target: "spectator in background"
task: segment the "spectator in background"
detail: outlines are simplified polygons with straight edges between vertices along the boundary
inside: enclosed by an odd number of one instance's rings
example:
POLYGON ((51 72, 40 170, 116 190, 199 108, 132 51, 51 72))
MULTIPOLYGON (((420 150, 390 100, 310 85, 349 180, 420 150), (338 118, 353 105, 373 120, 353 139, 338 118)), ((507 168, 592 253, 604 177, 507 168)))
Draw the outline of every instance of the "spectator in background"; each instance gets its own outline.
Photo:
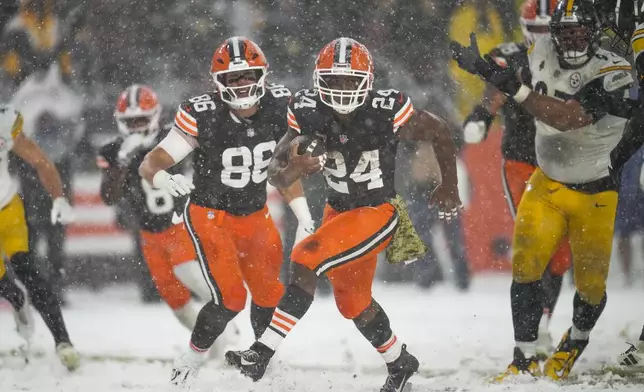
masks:
POLYGON ((632 285, 633 278, 632 273, 633 251, 633 235, 642 233, 644 229, 644 178, 642 168, 644 161, 644 150, 639 150, 627 163, 624 167, 622 174, 622 178, 615 223, 615 235, 617 243, 617 248, 622 265, 626 286, 632 285))

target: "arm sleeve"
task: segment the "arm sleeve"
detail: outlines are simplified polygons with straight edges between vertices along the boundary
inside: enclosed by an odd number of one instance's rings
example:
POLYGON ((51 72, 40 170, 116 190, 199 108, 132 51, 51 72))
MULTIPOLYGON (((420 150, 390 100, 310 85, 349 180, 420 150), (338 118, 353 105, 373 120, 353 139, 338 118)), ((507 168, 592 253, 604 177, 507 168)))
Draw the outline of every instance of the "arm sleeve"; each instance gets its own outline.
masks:
POLYGON ((173 126, 166 137, 157 145, 167 152, 173 159, 175 163, 180 162, 195 149, 198 145, 196 138, 186 134, 183 130, 173 126))

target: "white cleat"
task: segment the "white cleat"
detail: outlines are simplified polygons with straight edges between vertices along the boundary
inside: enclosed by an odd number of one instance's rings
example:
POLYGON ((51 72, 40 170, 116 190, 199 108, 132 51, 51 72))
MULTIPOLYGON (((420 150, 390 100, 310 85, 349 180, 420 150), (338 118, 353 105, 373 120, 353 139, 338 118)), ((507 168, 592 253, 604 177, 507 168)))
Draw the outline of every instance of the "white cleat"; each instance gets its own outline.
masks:
POLYGON ((640 370, 644 371, 644 341, 640 341, 637 345, 630 344, 630 347, 623 353, 619 355, 618 360, 619 364, 634 370, 640 370))
POLYGON ((78 352, 70 343, 65 342, 59 343, 56 347, 56 353, 60 361, 70 372, 76 370, 80 365, 80 357, 78 352))
POLYGON ((188 352, 175 359, 170 381, 170 385, 175 389, 179 389, 189 391, 194 384, 198 376, 199 370, 205 359, 203 354, 192 352, 188 352))

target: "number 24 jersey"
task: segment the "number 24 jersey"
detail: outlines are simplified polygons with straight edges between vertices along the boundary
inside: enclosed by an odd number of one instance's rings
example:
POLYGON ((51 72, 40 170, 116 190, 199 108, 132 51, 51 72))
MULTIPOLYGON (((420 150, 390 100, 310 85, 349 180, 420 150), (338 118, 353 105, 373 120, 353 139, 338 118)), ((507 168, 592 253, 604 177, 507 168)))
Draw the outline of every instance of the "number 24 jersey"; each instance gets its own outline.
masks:
POLYGON ((270 84, 259 103, 259 112, 247 119, 236 116, 222 100, 217 92, 196 96, 181 104, 175 117, 175 129, 195 138, 198 144, 194 152, 194 180, 195 189, 191 195, 191 202, 201 206, 225 211, 235 215, 248 215, 262 209, 266 202, 266 193, 267 168, 277 143, 287 131, 285 116, 290 91, 285 86, 270 84))
POLYGON ((317 90, 302 90, 296 93, 288 108, 288 126, 303 135, 317 136, 324 140, 328 154, 328 158, 324 171, 328 186, 328 204, 337 211, 345 211, 364 206, 376 206, 388 201, 395 196, 394 180, 395 176, 395 160, 398 142, 397 132, 399 128, 405 125, 414 111, 410 98, 403 93, 391 89, 370 92, 363 104, 347 116, 347 121, 340 121, 335 117, 333 109, 321 102, 317 90))

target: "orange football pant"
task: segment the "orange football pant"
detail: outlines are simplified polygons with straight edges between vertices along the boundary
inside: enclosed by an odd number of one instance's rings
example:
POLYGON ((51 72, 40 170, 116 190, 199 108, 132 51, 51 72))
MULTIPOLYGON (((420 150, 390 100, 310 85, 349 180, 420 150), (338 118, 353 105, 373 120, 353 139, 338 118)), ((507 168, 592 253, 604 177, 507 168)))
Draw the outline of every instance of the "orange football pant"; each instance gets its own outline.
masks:
POLYGON ((388 202, 375 207, 363 207, 344 212, 339 212, 326 205, 322 225, 317 231, 297 245, 292 252, 292 261, 315 271, 318 276, 326 274, 333 288, 336 304, 341 314, 349 320, 356 317, 369 306, 372 300, 372 285, 377 263, 377 255, 389 244, 398 222, 398 215, 394 207, 388 202))
POLYGON ((240 312, 245 307, 247 296, 244 281, 248 286, 254 303, 261 307, 276 307, 284 291, 284 287, 279 278, 283 258, 281 237, 271 217, 267 206, 255 213, 244 216, 233 215, 225 211, 190 204, 184 213, 184 220, 202 270, 207 278, 207 282, 216 304, 220 304, 229 310, 240 312))

